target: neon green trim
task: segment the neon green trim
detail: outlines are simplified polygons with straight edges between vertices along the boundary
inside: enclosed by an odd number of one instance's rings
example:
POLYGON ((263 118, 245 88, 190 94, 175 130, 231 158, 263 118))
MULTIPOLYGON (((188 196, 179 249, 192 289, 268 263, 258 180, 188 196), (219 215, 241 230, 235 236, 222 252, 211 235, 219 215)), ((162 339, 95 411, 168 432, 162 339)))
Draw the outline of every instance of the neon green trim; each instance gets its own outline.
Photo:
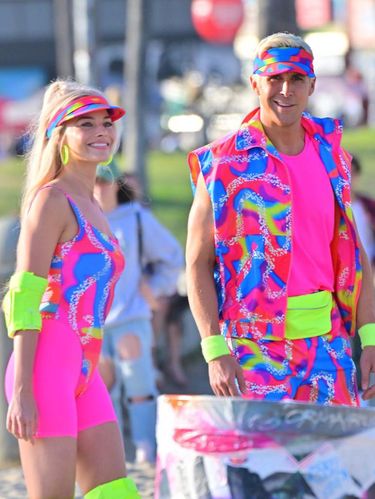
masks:
POLYGON ((365 348, 367 346, 375 346, 375 323, 369 323, 362 326, 358 329, 358 333, 360 337, 361 345, 362 348, 365 348))
POLYGON ((224 337, 220 334, 216 334, 203 338, 201 341, 202 355, 203 353, 204 358, 207 363, 221 356, 230 354, 230 352, 224 337))
POLYGON ((328 333, 331 329, 331 313, 333 301, 331 292, 327 291, 320 291, 320 292, 288 298, 287 304, 286 323, 286 332, 285 337, 292 340, 301 339, 318 336, 328 333))
POLYGON ((32 272, 18 272, 13 275, 9 282, 9 288, 7 293, 4 298, 2 306, 4 313, 9 338, 13 338, 17 331, 28 330, 35 330, 40 331, 42 324, 41 316, 39 309, 41 300, 48 283, 47 279, 33 274, 32 272))
POLYGON ((103 484, 96 487, 84 495, 84 499, 141 499, 141 497, 134 482, 131 478, 127 477, 123 477, 103 484))

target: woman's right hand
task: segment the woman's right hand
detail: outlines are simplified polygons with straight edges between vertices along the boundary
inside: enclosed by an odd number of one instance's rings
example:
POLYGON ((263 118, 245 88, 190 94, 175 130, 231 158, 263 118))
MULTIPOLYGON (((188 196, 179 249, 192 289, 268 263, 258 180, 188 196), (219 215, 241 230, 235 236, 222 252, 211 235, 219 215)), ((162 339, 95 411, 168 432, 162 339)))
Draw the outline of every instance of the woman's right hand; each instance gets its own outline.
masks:
POLYGON ((37 430, 37 426, 38 420, 36 404, 32 389, 29 389, 24 391, 15 391, 11 400, 7 415, 7 430, 18 439, 23 439, 27 441, 33 442, 34 437, 37 430))

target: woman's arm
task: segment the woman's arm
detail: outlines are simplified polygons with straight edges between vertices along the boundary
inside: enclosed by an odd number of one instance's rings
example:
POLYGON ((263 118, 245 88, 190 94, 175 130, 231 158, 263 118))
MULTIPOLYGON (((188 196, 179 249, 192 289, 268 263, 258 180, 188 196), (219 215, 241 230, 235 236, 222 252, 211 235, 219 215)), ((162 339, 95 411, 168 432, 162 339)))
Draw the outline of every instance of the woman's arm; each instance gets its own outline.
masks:
MULTIPOLYGON (((22 224, 17 250, 17 272, 31 272, 37 276, 46 278, 48 273, 55 248, 66 226, 67 216, 69 208, 64 195, 55 189, 46 189, 39 192, 22 224)), ((37 423, 37 409, 35 405, 33 393, 33 367, 39 332, 35 331, 16 331, 14 338, 14 390, 7 417, 7 429, 18 438, 29 440, 35 434, 37 423)))

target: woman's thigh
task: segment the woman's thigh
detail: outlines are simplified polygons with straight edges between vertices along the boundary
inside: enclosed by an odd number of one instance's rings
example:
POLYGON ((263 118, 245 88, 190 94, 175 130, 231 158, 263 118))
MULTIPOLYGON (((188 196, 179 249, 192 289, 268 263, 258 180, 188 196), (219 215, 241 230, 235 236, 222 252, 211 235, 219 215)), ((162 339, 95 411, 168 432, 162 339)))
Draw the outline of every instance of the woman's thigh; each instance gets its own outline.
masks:
POLYGON ((120 432, 116 422, 109 422, 85 429, 78 434, 77 466, 77 480, 81 490, 84 494, 99 485, 126 476, 125 455, 120 432))
MULTIPOLYGON (((75 392, 80 373, 82 358, 82 350, 77 336, 68 328, 57 321, 46 321, 40 334, 34 361, 33 378, 34 393, 38 414, 36 438, 65 437, 77 437, 77 421, 75 392)), ((7 368, 6 378, 7 394, 8 402, 12 398, 14 381, 14 356, 12 355, 7 368)))
POLYGON ((60 437, 56 438, 45 438, 37 439, 32 443, 21 440, 19 444, 22 465, 29 497, 32 499, 41 499, 63 497, 74 497, 76 458, 77 443, 75 438, 65 437, 60 437))

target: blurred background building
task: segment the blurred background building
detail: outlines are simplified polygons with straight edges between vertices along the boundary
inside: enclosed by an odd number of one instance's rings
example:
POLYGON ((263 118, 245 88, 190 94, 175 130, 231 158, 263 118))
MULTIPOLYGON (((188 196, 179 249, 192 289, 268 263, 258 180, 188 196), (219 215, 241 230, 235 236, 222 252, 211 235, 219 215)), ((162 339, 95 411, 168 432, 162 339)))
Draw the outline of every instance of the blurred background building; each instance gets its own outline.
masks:
MULTIPOLYGON (((186 150, 213 139, 238 126, 242 117, 256 101, 248 85, 254 47, 259 39, 272 32, 286 30, 302 34, 314 50, 318 77, 317 89, 311 101, 311 111, 316 114, 341 117, 349 127, 375 123, 375 98, 371 89, 375 89, 375 0, 241 0, 141 0, 144 4, 142 38, 146 47, 142 70, 145 136, 148 148, 160 148, 165 151, 186 150), (224 18, 207 27, 208 37, 197 33, 194 14, 216 3, 224 10, 224 18), (219 38, 229 14, 240 1, 243 11, 239 28, 230 41, 219 38)), ((126 49, 132 28, 126 0, 0 0, 0 152, 24 149, 23 132, 40 105, 42 86, 57 76, 71 76, 94 84, 107 91, 112 99, 121 101, 127 107, 126 49)))

